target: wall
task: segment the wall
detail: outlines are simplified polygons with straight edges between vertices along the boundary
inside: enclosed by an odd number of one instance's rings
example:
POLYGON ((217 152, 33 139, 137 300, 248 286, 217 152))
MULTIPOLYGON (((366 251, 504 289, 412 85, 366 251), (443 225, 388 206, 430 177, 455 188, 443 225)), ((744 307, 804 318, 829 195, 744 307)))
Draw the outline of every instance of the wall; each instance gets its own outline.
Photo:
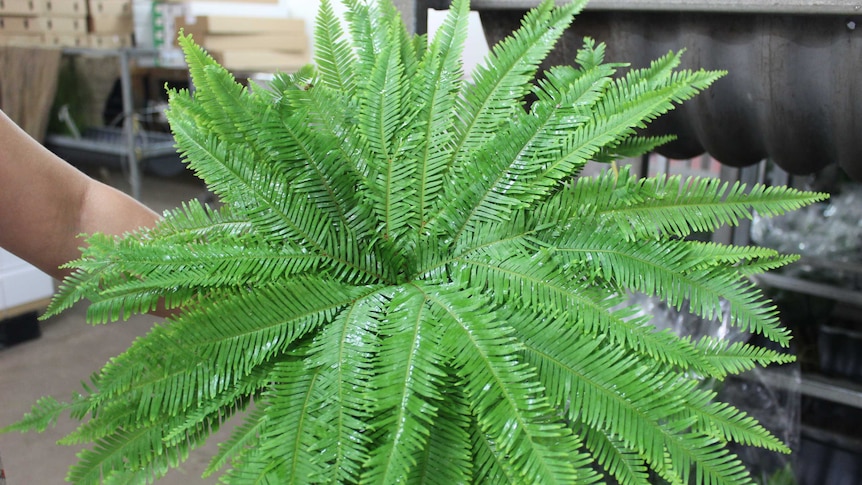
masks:
MULTIPOLYGON (((313 30, 314 22, 320 2, 316 0, 278 0, 275 4, 252 4, 240 2, 215 1, 197 1, 191 2, 190 15, 229 15, 283 17, 293 17, 305 19, 309 37, 313 40, 313 30)), ((471 12, 470 23, 464 58, 465 66, 465 73, 469 79, 469 73, 475 66, 488 53, 488 47, 477 12, 471 12)), ((428 34, 433 34, 443 21, 446 11, 428 10, 428 34)), ((337 14, 343 13, 344 7, 340 1, 333 0, 333 6, 337 14)))
MULTIPOLYGON (((309 39, 313 39, 313 30, 314 22, 320 2, 316 0, 279 0, 275 4, 254 4, 239 2, 218 2, 196 1, 190 2, 189 14, 193 16, 212 15, 229 15, 255 17, 286 17, 301 18, 305 20, 307 32, 309 39)), ((340 2, 334 0, 333 5, 338 13, 344 8, 340 2)))
MULTIPOLYGON (((477 12, 471 12, 470 15, 468 30, 468 36, 463 57, 465 77, 470 80, 472 70, 482 61, 489 51, 489 47, 477 12)), ((448 11, 441 11, 430 9, 428 11, 428 28, 429 38, 433 35, 443 22, 448 11)))

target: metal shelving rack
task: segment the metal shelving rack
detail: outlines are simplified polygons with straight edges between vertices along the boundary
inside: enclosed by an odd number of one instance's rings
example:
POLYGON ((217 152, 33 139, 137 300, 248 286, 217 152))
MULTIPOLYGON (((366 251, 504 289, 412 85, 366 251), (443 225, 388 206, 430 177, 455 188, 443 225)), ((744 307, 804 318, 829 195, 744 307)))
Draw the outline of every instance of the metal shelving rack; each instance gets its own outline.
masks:
MULTIPOLYGON (((776 387, 787 389, 796 389, 805 395, 862 409, 862 385, 845 379, 833 378, 818 374, 804 373, 799 381, 778 371, 766 369, 765 374, 776 387)), ((862 307, 862 292, 847 289, 824 283, 810 281, 780 274, 765 273, 754 277, 755 282, 764 287, 769 287, 818 297, 862 307)), ((851 263, 839 263, 820 260, 804 259, 794 264, 803 264, 825 269, 838 269, 862 276, 862 266, 851 263)))
MULTIPOLYGON (((787 375, 773 369, 765 369, 764 374, 776 388, 796 390, 807 396, 862 409, 862 384, 845 379, 830 377, 815 373, 804 373, 798 381, 787 375)), ((753 277, 754 282, 762 287, 788 291, 821 298, 862 308, 862 291, 841 287, 828 283, 813 281, 775 272, 767 272, 753 277)), ((862 280, 862 263, 849 261, 835 261, 825 258, 806 256, 793 264, 808 268, 850 275, 857 281, 862 280)), ((774 166, 768 182, 774 185, 793 185, 793 176, 774 166)), ((757 182, 763 183, 766 178, 766 164, 761 162, 756 178, 757 182)), ((748 244, 749 240, 736 242, 748 244)))
POLYGON ((64 55, 75 55, 93 57, 118 57, 120 65, 120 76, 123 117, 122 129, 117 132, 103 130, 94 136, 78 138, 69 136, 49 135, 45 143, 62 149, 86 151, 94 154, 124 157, 128 165, 129 181, 132 196, 139 200, 141 189, 141 169, 140 162, 148 157, 159 156, 175 152, 174 143, 140 131, 136 128, 133 115, 134 109, 132 95, 131 66, 133 59, 157 57, 158 52, 152 49, 128 48, 105 49, 101 48, 63 48, 64 55))

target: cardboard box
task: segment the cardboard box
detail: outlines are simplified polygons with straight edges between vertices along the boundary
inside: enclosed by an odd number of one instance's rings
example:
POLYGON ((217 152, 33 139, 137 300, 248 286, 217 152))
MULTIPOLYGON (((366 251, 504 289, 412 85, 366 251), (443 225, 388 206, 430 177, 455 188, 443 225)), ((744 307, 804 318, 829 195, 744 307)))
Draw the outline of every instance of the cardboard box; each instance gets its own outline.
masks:
POLYGON ((105 15, 109 16, 132 15, 133 11, 133 4, 131 0, 88 0, 89 10, 90 15, 99 16, 105 15))
POLYGON ((91 15, 88 17, 89 23, 89 32, 99 34, 131 34, 134 29, 133 17, 130 15, 91 15))
POLYGON ((229 70, 259 72, 294 72, 309 62, 309 56, 305 54, 289 53, 265 50, 226 50, 222 51, 213 51, 209 52, 217 62, 229 70))
POLYGON ((192 18, 178 17, 176 21, 177 30, 182 27, 187 33, 198 34, 253 34, 298 32, 305 33, 305 23, 303 19, 293 18, 260 17, 212 16, 201 16, 192 18))
POLYGON ((0 19, 0 33, 5 35, 9 34, 13 35, 30 34, 42 34, 45 30, 42 18, 36 17, 2 16, 0 19))
POLYGON ((107 49, 131 47, 133 43, 131 34, 90 34, 87 36, 88 42, 88 46, 92 48, 103 48, 107 49))
MULTIPOLYGON (((232 3, 251 4, 268 5, 272 5, 277 4, 279 0, 204 0, 206 1, 216 3, 232 3)), ((160 0, 164 3, 172 3, 176 4, 183 3, 185 4, 192 3, 188 0, 160 0)))
MULTIPOLYGON (((43 9, 44 15, 55 17, 68 17, 85 18, 87 14, 87 4, 85 0, 42 0, 44 4, 44 8, 43 9)), ((9 1, 7 0, 0 0, 1 1, 9 1)))
POLYGON ((25 46, 23 47, 42 46, 44 43, 42 34, 5 34, 0 31, 0 46, 25 46))
POLYGON ((86 18, 64 17, 40 17, 45 27, 43 31, 58 34, 86 34, 87 30, 87 23, 86 18))
POLYGON ((29 16, 37 16, 44 13, 44 0, 0 0, 0 15, 29 16))
POLYGON ((52 47, 88 47, 88 40, 86 34, 53 34, 49 33, 44 35, 43 38, 44 45, 52 47))
POLYGON ((204 34, 200 37, 194 35, 194 41, 206 49, 222 51, 229 50, 269 50, 281 52, 290 52, 301 53, 309 51, 309 42, 306 33, 290 32, 283 34, 266 33, 258 35, 245 34, 229 35, 220 35, 204 34))
POLYGON ((65 34, 84 34, 88 31, 85 18, 59 17, 9 17, 0 17, 0 32, 11 34, 42 34, 46 33, 65 34))

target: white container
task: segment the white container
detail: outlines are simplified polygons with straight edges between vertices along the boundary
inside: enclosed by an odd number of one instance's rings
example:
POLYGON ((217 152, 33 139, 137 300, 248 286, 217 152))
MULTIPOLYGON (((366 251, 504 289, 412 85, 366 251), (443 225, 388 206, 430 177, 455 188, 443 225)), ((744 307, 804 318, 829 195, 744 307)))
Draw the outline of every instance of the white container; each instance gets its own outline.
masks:
POLYGON ((54 292, 54 283, 51 277, 28 263, 6 251, 0 249, 0 318, 8 318, 18 314, 40 309, 45 306, 54 292))

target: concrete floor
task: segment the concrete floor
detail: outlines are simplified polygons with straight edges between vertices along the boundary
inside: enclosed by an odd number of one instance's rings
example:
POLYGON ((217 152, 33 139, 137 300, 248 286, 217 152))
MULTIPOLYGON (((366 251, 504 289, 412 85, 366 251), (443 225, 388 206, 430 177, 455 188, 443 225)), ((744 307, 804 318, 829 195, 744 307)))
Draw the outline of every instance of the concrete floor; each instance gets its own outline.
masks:
MULTIPOLYGON (((49 395, 64 400, 80 389, 80 382, 86 380, 110 358, 122 352, 138 336, 144 334, 157 319, 156 317, 137 317, 125 322, 94 327, 86 324, 84 319, 85 305, 79 306, 41 323, 42 337, 0 351, 0 428, 18 421, 39 397, 49 395)), ((75 428, 75 421, 62 420, 56 426, 41 434, 32 433, 22 434, 16 433, 0 435, 0 453, 7 477, 7 485, 50 485, 63 483, 68 467, 76 461, 75 455, 79 448, 57 445, 56 441, 75 428)), ((143 182, 141 200, 158 212, 175 207, 181 202, 205 195, 203 184, 190 176, 182 176, 168 179, 146 177, 143 182)), ((168 476, 158 483, 171 485, 216 484, 217 478, 202 479, 201 474, 217 447, 212 439, 210 444, 194 453, 182 468, 171 471, 168 476)), ((119 174, 108 174, 109 180, 113 185, 126 189, 119 174)), ((215 436, 222 439, 230 433, 227 427, 220 432, 225 436, 215 436)))

